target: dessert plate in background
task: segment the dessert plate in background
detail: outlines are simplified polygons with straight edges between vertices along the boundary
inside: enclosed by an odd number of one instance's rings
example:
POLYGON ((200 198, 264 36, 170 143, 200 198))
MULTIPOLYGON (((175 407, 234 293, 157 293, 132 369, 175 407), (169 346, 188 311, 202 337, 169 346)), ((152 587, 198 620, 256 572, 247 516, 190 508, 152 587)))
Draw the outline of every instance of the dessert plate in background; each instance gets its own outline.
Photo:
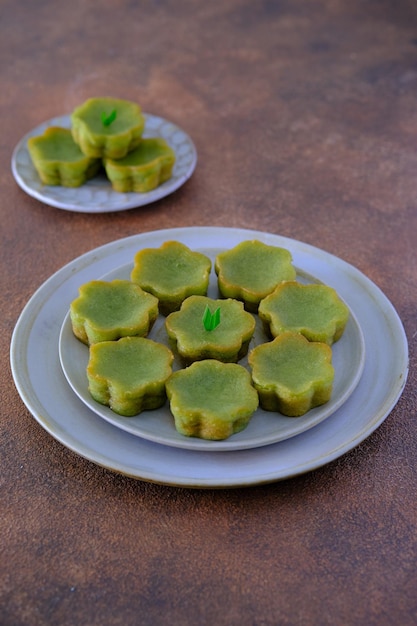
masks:
POLYGON ((336 257, 311 245, 277 235, 246 229, 207 227, 192 227, 160 230, 141 234, 114 241, 86 253, 64 266, 39 287, 23 309, 13 332, 10 355, 14 382, 24 404, 43 428, 70 450, 103 467, 137 479, 169 485, 194 488, 225 488, 257 485, 290 478, 324 466, 357 446, 381 425, 396 404, 404 388, 408 373, 408 345, 401 321, 391 302, 375 284, 355 267, 336 257), (71 302, 78 294, 78 286, 132 262, 136 250, 145 247, 158 247, 166 240, 178 240, 192 248, 229 248, 245 240, 255 238, 268 244, 285 247, 290 250, 296 267, 304 268, 319 280, 335 288, 348 305, 358 322, 364 336, 366 356, 363 372, 357 387, 343 405, 323 422, 301 434, 270 445, 242 450, 215 452, 189 450, 158 444, 115 427, 92 411, 79 399, 68 384, 60 366, 58 348, 60 332, 71 302))
MULTIPOLYGON (((132 434, 157 443, 191 450, 220 451, 242 450, 271 444, 297 435, 315 426, 327 418, 345 403, 357 385, 362 374, 365 360, 365 349, 363 336, 355 316, 351 313, 348 323, 341 339, 332 346, 335 375, 332 395, 328 403, 313 409, 301 417, 292 418, 258 408, 244 430, 222 441, 209 441, 193 437, 186 437, 176 431, 168 402, 159 409, 144 412, 132 417, 125 417, 113 412, 110 408, 95 401, 89 393, 86 372, 89 355, 88 347, 73 335, 70 317, 68 313, 62 326, 59 341, 59 352, 61 365, 64 373, 72 389, 87 407, 113 425, 132 434)), ((159 316, 148 337, 171 348, 165 329, 163 316, 159 316)), ((134 264, 130 263, 98 278, 102 280, 129 279, 134 264)), ((268 340, 257 317, 257 325, 254 337, 250 344, 249 349, 268 340)), ((212 269, 208 296, 218 298, 216 274, 212 269)), ((195 250, 206 255, 212 260, 213 266, 215 257, 222 249, 208 249, 204 247, 195 250)), ((304 282, 316 282, 304 272, 297 271, 298 279, 304 282)), ((180 360, 176 358, 173 369, 179 369, 181 365, 180 360)), ((246 358, 239 363, 248 366, 246 358)))
POLYGON ((53 118, 41 124, 23 137, 18 144, 13 152, 11 165, 13 174, 17 183, 25 192, 46 204, 62 209, 73 211, 91 213, 98 213, 120 211, 149 204, 154 202, 172 193, 185 183, 191 176, 195 168, 197 160, 197 151, 191 139, 184 131, 174 124, 160 117, 145 113, 145 129, 142 137, 160 137, 166 140, 176 154, 176 159, 171 178, 150 192, 144 193, 121 193, 113 190, 111 184, 103 172, 77 188, 43 185, 34 167, 27 148, 27 142, 30 137, 41 135, 49 126, 71 127, 71 120, 69 115, 53 118))

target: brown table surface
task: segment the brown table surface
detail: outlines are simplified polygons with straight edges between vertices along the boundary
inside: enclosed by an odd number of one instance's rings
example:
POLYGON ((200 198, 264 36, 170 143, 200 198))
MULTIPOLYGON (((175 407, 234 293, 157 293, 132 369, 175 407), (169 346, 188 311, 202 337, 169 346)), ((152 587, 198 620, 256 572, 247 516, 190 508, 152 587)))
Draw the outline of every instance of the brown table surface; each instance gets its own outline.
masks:
POLYGON ((0 625, 257 625, 409 625, 417 623, 417 443, 416 412, 417 262, 417 5, 409 1, 214 0, 204 3, 183 0, 68 2, 5 0, 1 3, 1 167, 0 171, 1 257, 1 502, 0 625), (356 448, 315 471, 281 481, 238 489, 191 489, 157 484, 120 475, 77 455, 48 434, 25 407, 13 383, 8 356, 12 331, 24 306, 42 282, 74 258, 112 240, 157 229, 197 226, 254 228, 309 243, 347 261, 375 282, 392 302, 404 325, 410 348, 410 374, 402 397, 382 425, 356 448), (107 94, 136 101, 147 111, 171 120, 188 132, 198 148, 198 163, 194 175, 180 190, 150 206, 120 212, 89 214, 58 210, 29 196, 15 183, 9 166, 13 149, 22 136, 45 120, 69 112, 88 97, 107 94))

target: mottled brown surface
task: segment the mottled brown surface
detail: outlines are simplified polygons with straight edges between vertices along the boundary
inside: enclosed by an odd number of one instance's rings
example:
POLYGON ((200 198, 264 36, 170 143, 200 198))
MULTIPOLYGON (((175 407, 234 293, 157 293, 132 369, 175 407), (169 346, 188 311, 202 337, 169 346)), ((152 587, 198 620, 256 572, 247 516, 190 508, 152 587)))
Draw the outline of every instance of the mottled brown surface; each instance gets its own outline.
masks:
POLYGON ((417 439, 416 414, 417 264, 417 4, 411 0, 213 0, 201 3, 183 0, 115 0, 55 2, 44 0, 3 0, 0 7, 1 231, 1 459, 0 624, 4 626, 61 625, 240 625, 410 626, 417 623, 417 439), (46 433, 25 408, 13 384, 8 363, 9 339, 22 307, 41 283, 72 258, 117 238, 154 229, 193 225, 237 226, 264 230, 299 239, 336 254, 365 272, 390 298, 403 320, 410 347, 410 376, 402 398, 382 426, 360 446, 322 469, 293 480, 240 490, 190 490, 154 485, 113 474, 75 455, 46 433), (173 195, 149 207, 113 214, 89 215, 56 210, 29 197, 15 184, 10 171, 11 151, 22 135, 44 120, 68 112, 88 96, 107 94, 135 100, 147 111, 169 118, 187 130, 196 143, 200 162, 192 179, 173 195))

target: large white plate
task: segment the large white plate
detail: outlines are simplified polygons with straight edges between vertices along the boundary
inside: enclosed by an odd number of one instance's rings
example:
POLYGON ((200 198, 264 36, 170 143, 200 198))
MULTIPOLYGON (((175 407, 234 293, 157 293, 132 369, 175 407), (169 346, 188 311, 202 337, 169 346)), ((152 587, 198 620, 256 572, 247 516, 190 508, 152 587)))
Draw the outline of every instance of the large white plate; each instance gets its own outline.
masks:
MULTIPOLYGON (((248 426, 245 430, 223 441, 207 441, 183 436, 176 431, 168 403, 160 409, 152 411, 146 411, 137 416, 128 418, 118 415, 108 408, 94 401, 88 390, 88 381, 86 375, 89 353, 87 346, 76 339, 72 331, 69 313, 64 321, 60 335, 59 344, 60 361, 67 380, 80 399, 93 411, 115 426, 133 434, 161 444, 194 450, 221 451, 245 449, 271 444, 299 434, 318 424, 335 412, 348 398, 357 386, 363 370, 365 358, 364 338, 355 317, 351 315, 342 338, 332 347, 335 375, 332 396, 329 402, 310 411, 302 417, 292 418, 259 409, 254 413, 248 426)), ((164 319, 161 315, 152 329, 149 337, 170 347, 164 324, 164 319)), ((119 278, 129 280, 133 263, 129 263, 100 278, 107 280, 119 278)), ((257 315, 257 328, 248 350, 267 340, 257 315)), ((219 298, 216 276, 212 270, 208 295, 213 298, 219 298)), ((223 249, 209 249, 199 247, 198 251, 209 257, 214 265, 215 256, 223 249)), ((298 278, 299 282, 314 282, 314 278, 308 278, 305 272, 298 270, 298 278)), ((174 360, 174 369, 180 368, 181 364, 179 359, 174 360)), ((248 368, 247 357, 239 362, 248 368)))
POLYGON ((271 482, 295 476, 323 466, 355 447, 378 427, 394 407, 404 388, 408 371, 408 347, 402 324, 393 306, 377 286, 359 271, 342 260, 312 246, 280 236, 250 230, 207 227, 196 227, 154 231, 115 241, 87 253, 68 264, 46 281, 31 298, 20 315, 13 334, 11 346, 11 365, 15 384, 24 403, 42 427, 68 448, 99 465, 135 478, 165 484, 192 487, 237 487, 271 482), (85 406, 68 385, 59 363, 58 346, 60 331, 71 301, 77 296, 80 285, 130 262, 137 250, 142 247, 157 247, 168 239, 177 239, 192 248, 227 248, 249 238, 257 238, 268 244, 286 247, 292 252, 295 266, 306 269, 319 280, 335 288, 348 305, 358 321, 364 335, 366 356, 364 370, 358 385, 348 400, 326 420, 302 434, 271 445, 245 450, 218 452, 186 450, 158 444, 130 434, 110 424, 85 406))
POLYGON ((44 122, 24 136, 20 141, 13 152, 11 164, 13 174, 17 183, 25 192, 46 204, 62 209, 79 212, 96 213, 119 211, 150 204, 172 193, 185 183, 191 176, 195 168, 197 160, 196 148, 190 137, 181 129, 173 123, 155 115, 145 114, 145 124, 144 137, 160 137, 166 140, 176 154, 176 160, 171 178, 155 189, 146 193, 120 193, 113 190, 109 181, 104 174, 100 174, 78 188, 72 188, 57 186, 47 186, 42 183, 34 167, 27 148, 27 140, 31 137, 40 135, 50 126, 72 127, 69 115, 54 118, 44 122))

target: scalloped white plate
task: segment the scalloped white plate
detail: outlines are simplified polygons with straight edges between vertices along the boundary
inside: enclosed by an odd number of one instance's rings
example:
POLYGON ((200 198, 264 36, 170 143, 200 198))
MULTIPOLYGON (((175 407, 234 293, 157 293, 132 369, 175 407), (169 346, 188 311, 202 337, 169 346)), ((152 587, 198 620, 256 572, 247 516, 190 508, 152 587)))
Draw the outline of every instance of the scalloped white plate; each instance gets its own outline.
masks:
MULTIPOLYGON (((224 451, 247 449, 271 444, 297 435, 315 426, 327 418, 344 404, 356 387, 362 374, 365 360, 365 349, 363 335, 353 313, 351 315, 342 338, 332 346, 332 360, 335 370, 335 377, 331 399, 326 404, 311 410, 303 416, 296 418, 290 418, 274 412, 269 412, 259 409, 254 413, 248 426, 241 432, 221 441, 210 441, 184 436, 176 432, 174 421, 167 402, 161 409, 143 412, 136 416, 127 418, 114 413, 111 409, 94 401, 88 390, 88 381, 86 375, 89 353, 88 347, 75 338, 68 313, 64 321, 60 335, 59 344, 60 361, 65 375, 70 385, 79 398, 93 411, 112 424, 134 435, 162 444, 191 450, 224 451)), ((148 337, 171 347, 165 330, 164 318, 160 315, 148 337)), ((118 278, 129 280, 133 262, 119 268, 99 278, 109 281, 118 278)), ((256 332, 248 350, 267 340, 259 319, 256 315, 257 322, 256 332)), ((216 276, 212 269, 208 296, 215 298, 219 298, 216 276)), ((215 256, 224 249, 209 249, 200 247, 198 251, 209 257, 214 265, 215 256)), ((298 279, 302 282, 317 282, 303 271, 298 269, 298 279)), ((174 369, 182 368, 180 360, 176 359, 174 363, 174 369)), ((246 357, 239 364, 248 367, 246 357)))
POLYGON ((376 285, 357 269, 340 259, 313 246, 280 236, 246 229, 195 227, 164 230, 141 234, 108 243, 77 258, 49 278, 33 295, 23 310, 14 330, 11 345, 11 366, 15 384, 24 403, 41 426, 66 447, 97 464, 112 470, 138 479, 165 484, 198 488, 214 488, 239 487, 271 482, 295 476, 318 468, 341 456, 359 444, 381 424, 396 404, 403 390, 408 375, 408 346, 402 323, 391 303, 376 285), (140 247, 158 247, 168 239, 181 241, 191 248, 227 248, 252 237, 267 243, 288 248, 292 253, 295 266, 305 269, 317 279, 335 288, 348 305, 363 332, 366 356, 364 369, 357 387, 342 406, 323 422, 301 434, 270 445, 244 450, 217 452, 183 449, 158 444, 133 435, 113 426, 88 408, 76 395, 68 384, 60 366, 58 348, 60 331, 71 302, 77 296, 80 285, 130 262, 140 247))
POLYGON ((146 193, 120 193, 113 190, 109 181, 104 174, 100 174, 76 189, 58 186, 47 186, 42 183, 34 167, 27 148, 27 140, 31 137, 40 135, 50 126, 59 126, 70 129, 71 120, 69 115, 60 116, 46 121, 25 135, 20 141, 13 152, 11 164, 12 172, 17 183, 26 193, 44 203, 60 209, 80 212, 93 213, 114 212, 147 205, 156 201, 172 193, 185 183, 191 176, 195 168, 197 160, 197 153, 194 144, 189 136, 175 124, 155 115, 144 113, 145 123, 144 137, 160 137, 166 140, 176 154, 176 160, 171 178, 155 189, 146 193))

